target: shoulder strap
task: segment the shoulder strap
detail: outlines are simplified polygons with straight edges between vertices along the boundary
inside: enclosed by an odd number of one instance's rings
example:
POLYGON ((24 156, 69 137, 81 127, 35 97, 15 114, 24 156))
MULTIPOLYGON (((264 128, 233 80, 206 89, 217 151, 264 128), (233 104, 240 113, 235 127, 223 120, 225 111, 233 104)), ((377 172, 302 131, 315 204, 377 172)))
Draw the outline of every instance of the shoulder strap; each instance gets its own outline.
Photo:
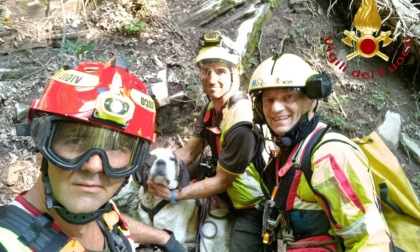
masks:
POLYGON ((310 183, 312 176, 313 172, 311 168, 311 164, 310 160, 313 153, 314 147, 321 141, 322 137, 326 134, 330 127, 329 124, 326 128, 318 130, 311 138, 305 147, 306 149, 302 158, 301 164, 301 168, 309 185, 313 191, 315 191, 314 190, 311 183, 310 183))
POLYGON ((0 208, 0 226, 9 230, 16 234, 20 242, 38 252, 43 252, 58 251, 67 244, 69 238, 62 233, 52 227, 53 220, 46 214, 41 214, 40 216, 36 217, 28 213, 19 207, 12 205, 5 205, 0 208))
POLYGON ((106 241, 111 252, 128 252, 132 250, 132 247, 130 243, 124 233, 119 227, 120 221, 120 217, 119 213, 114 210, 104 214, 96 221, 104 234, 106 238, 106 241))
MULTIPOLYGON (((237 102, 244 99, 248 99, 248 96, 244 94, 236 94, 232 96, 231 96, 227 102, 228 106, 227 105, 227 109, 229 109, 237 102)), ((211 110, 214 108, 210 109, 209 108, 209 107, 211 103, 209 100, 204 107, 205 108, 208 110, 204 115, 202 119, 205 125, 211 125, 211 121, 208 119, 211 119, 211 110)))
MULTIPOLYGON (((305 148, 306 148, 303 155, 300 167, 304 174, 306 180, 313 193, 320 197, 324 202, 327 207, 329 212, 329 216, 332 216, 331 210, 327 203, 328 202, 323 195, 320 194, 316 192, 312 185, 311 180, 313 173, 312 168, 311 159, 314 149, 315 146, 319 144, 319 143, 323 137, 329 130, 331 126, 329 123, 325 128, 319 130, 311 136, 311 138, 307 144, 305 148)), ((336 223, 335 218, 331 218, 331 220, 335 225, 336 223)))
POLYGON ((249 98, 244 94, 236 94, 229 98, 229 102, 228 109, 230 109, 234 104, 240 100, 247 99, 249 98))

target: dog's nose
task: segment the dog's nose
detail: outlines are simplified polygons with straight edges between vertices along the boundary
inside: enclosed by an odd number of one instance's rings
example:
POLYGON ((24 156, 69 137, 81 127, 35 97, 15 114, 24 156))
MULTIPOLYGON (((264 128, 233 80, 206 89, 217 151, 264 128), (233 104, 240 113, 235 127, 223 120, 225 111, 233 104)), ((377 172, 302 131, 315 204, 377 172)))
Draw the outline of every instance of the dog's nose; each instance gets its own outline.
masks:
POLYGON ((159 174, 164 174, 164 173, 166 169, 166 162, 164 160, 160 159, 156 161, 156 172, 154 173, 159 174))
POLYGON ((166 166, 166 162, 164 160, 160 159, 158 161, 157 159, 156 165, 160 167, 162 166, 166 166))

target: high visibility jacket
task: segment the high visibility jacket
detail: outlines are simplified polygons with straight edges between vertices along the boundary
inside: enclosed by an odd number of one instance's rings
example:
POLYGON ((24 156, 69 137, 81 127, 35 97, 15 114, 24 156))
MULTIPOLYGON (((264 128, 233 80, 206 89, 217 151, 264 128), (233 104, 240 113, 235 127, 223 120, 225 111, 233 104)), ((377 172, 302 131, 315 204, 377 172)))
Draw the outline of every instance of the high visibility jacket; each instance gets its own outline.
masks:
MULTIPOLYGON (((334 251, 340 251, 343 244, 345 251, 389 251, 390 241, 388 228, 379 209, 379 204, 372 177, 369 168, 368 160, 362 151, 351 140, 340 134, 331 132, 326 134, 315 148, 311 158, 313 173, 311 183, 316 193, 311 189, 300 167, 302 154, 306 151, 305 146, 315 132, 327 126, 323 123, 318 123, 316 129, 301 142, 294 146, 284 164, 280 164, 281 152, 269 162, 269 166, 274 166, 276 172, 278 189, 274 196, 276 207, 285 215, 280 233, 288 234, 292 231, 295 244, 291 242, 292 246, 287 246, 288 250, 305 247, 301 242, 316 241, 318 242, 340 240, 329 247, 334 251)), ((270 192, 274 191, 274 185, 268 186, 270 192)))
MULTIPOLYGON (((223 118, 218 125, 214 121, 214 110, 212 101, 208 104, 207 109, 203 119, 205 126, 204 130, 207 131, 206 137, 211 147, 213 157, 217 158, 223 149, 226 135, 232 128, 247 125, 252 127, 252 105, 249 99, 242 95, 233 96, 232 96, 227 107, 222 110, 223 118)), ((250 163, 243 174, 238 174, 237 178, 233 181, 232 185, 227 189, 227 193, 232 202, 235 209, 251 208, 257 205, 261 201, 263 194, 261 190, 259 173, 253 163, 250 163)), ((234 172, 227 170, 224 166, 218 165, 228 172, 234 174, 234 172)), ((250 148, 250 146, 239 146, 239 148, 250 148)), ((256 146, 252 148, 257 148, 256 146)))
MULTIPOLYGON (((39 240, 45 239, 44 242, 48 240, 58 243, 53 248, 61 248, 56 251, 65 252, 82 252, 86 251, 79 242, 70 238, 62 239, 65 235, 61 231, 60 227, 53 222, 51 228, 48 223, 43 229, 47 230, 42 235, 38 234, 38 230, 32 230, 32 227, 25 231, 25 235, 21 234, 17 234, 1 225, 0 226, 0 251, 21 252, 34 252, 38 251, 26 244, 30 241, 25 242, 21 239, 27 237, 36 239, 38 245, 43 243, 39 240), (48 233, 52 234, 52 237, 48 237, 48 233), (53 235, 58 234, 60 235, 53 235)), ((121 218, 115 205, 112 204, 114 210, 108 213, 103 214, 104 219, 104 223, 108 226, 116 228, 122 233, 128 241, 129 245, 128 251, 135 251, 134 242, 125 223, 121 218), (110 214, 109 217, 104 217, 105 214, 110 214), (116 226, 110 223, 116 223, 120 224, 116 226)), ((28 215, 23 219, 13 219, 7 220, 3 219, 2 221, 19 221, 21 222, 27 219, 31 219, 30 216, 34 216, 38 217, 42 214, 39 212, 25 201, 21 195, 18 195, 16 199, 8 205, 16 206, 24 211, 28 215)), ((51 250, 45 247, 42 251, 47 251, 51 250)), ((40 227, 38 222, 36 227, 40 227)), ((122 240, 122 236, 118 238, 122 240)))

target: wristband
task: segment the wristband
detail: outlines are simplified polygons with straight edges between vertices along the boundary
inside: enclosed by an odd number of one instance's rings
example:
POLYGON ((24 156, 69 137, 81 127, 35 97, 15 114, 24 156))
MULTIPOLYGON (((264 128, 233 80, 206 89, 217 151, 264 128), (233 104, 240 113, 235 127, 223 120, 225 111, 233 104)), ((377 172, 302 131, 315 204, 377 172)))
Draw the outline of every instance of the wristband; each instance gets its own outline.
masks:
POLYGON ((173 205, 177 204, 176 197, 176 189, 172 189, 171 191, 170 189, 170 199, 169 204, 173 205))

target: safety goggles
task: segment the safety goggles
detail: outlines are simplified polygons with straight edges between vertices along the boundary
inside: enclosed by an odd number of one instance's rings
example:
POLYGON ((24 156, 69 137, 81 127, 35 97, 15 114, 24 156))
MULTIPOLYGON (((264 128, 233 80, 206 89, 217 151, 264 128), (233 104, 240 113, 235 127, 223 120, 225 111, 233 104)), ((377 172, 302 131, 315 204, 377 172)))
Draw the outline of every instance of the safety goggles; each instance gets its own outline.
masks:
POLYGON ((197 54, 202 49, 206 47, 211 47, 218 46, 227 49, 230 54, 234 54, 239 55, 238 51, 234 48, 225 43, 224 43, 222 34, 220 32, 216 31, 213 31, 209 32, 205 32, 201 38, 199 38, 198 45, 197 54))
POLYGON ((217 76, 221 77, 226 76, 230 74, 230 69, 226 67, 208 68, 205 66, 200 65, 198 68, 199 68, 201 78, 205 78, 208 77, 211 72, 214 72, 217 76))
POLYGON ((31 129, 31 133, 37 146, 46 159, 56 166, 66 170, 74 170, 78 169, 94 155, 100 155, 104 172, 109 178, 122 178, 131 175, 143 162, 148 149, 148 143, 140 138, 115 130, 109 128, 83 122, 68 119, 58 116, 46 116, 33 119, 31 129))

